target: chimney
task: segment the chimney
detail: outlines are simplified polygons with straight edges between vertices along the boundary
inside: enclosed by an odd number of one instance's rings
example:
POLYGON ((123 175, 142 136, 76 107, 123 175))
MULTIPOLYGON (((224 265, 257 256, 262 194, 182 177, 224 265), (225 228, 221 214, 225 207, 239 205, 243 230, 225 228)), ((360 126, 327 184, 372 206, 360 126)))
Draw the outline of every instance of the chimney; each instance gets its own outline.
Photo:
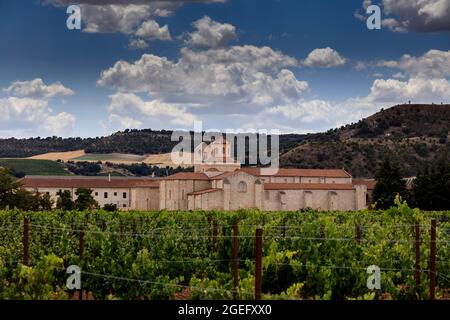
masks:
POLYGON ((111 175, 109 172, 108 177, 108 181, 111 182, 111 175))

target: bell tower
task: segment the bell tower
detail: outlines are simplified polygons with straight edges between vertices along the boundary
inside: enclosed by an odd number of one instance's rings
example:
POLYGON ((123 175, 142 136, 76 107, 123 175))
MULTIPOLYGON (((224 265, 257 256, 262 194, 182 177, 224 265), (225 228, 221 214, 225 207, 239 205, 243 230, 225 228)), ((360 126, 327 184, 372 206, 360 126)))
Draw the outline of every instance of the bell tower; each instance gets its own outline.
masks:
POLYGON ((217 171, 222 172, 228 172, 237 170, 241 167, 240 163, 235 160, 231 155, 231 146, 229 142, 224 138, 221 137, 208 144, 203 142, 196 147, 194 151, 194 162, 195 172, 217 171))

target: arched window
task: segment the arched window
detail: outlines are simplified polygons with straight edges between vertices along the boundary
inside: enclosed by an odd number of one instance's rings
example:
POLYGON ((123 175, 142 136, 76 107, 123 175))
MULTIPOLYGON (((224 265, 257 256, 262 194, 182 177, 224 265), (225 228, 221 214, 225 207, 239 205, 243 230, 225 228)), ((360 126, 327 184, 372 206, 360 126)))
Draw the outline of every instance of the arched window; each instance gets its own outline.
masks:
POLYGON ((242 181, 240 181, 238 185, 238 190, 239 192, 243 192, 243 193, 247 192, 247 186, 246 182, 242 181))

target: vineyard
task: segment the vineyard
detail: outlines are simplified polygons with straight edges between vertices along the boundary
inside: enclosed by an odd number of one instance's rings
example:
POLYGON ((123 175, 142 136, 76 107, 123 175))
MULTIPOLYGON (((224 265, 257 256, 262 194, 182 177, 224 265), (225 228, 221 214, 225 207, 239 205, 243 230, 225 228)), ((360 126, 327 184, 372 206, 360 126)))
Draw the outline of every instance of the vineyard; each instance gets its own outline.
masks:
POLYGON ((447 298, 450 285, 450 212, 421 212, 397 201, 397 206, 385 211, 335 212, 262 212, 254 210, 245 210, 234 212, 65 212, 61 211, 39 212, 0 211, 0 299, 80 299, 80 292, 66 289, 67 266, 76 265, 81 267, 82 299, 255 299, 255 293, 263 299, 412 299, 447 298), (381 289, 369 290, 367 286, 367 267, 377 265, 381 272, 381 289))

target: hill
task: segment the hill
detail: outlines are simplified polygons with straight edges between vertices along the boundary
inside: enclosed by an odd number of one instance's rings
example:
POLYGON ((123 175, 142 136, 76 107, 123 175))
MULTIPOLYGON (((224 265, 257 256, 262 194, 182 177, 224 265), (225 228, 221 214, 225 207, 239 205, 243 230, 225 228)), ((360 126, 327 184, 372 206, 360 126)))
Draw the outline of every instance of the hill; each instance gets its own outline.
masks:
MULTIPOLYGON (((361 121, 322 133, 304 135, 290 134, 280 136, 280 164, 284 167, 323 168, 344 168, 356 177, 372 177, 379 164, 387 154, 396 157, 405 166, 404 176, 414 176, 421 165, 434 159, 440 154, 449 150, 450 112, 450 105, 398 105, 379 112, 361 121)), ((141 130, 132 129, 118 132, 106 137, 86 138, 69 138, 65 139, 57 137, 21 139, 0 139, 0 157, 16 158, 29 157, 53 160, 98 161, 130 164, 135 161, 165 167, 167 155, 178 142, 171 141, 172 131, 147 129, 141 130)))
POLYGON ((170 152, 176 143, 171 141, 171 137, 172 131, 156 131, 149 129, 143 130, 126 130, 122 132, 118 132, 106 137, 86 138, 69 138, 51 137, 43 138, 39 137, 26 139, 18 139, 14 138, 4 139, 0 139, 0 157, 23 158, 49 153, 56 153, 83 150, 87 153, 94 153, 103 154, 112 153, 135 154, 139 155, 148 154, 157 154, 170 152))
POLYGON ((418 168, 425 163, 434 159, 444 152, 450 151, 449 135, 450 127, 450 105, 399 105, 379 112, 354 124, 349 125, 307 138, 289 151, 281 155, 280 160, 281 165, 287 167, 303 167, 320 168, 335 167, 344 168, 350 172, 356 177, 372 177, 386 154, 396 158, 403 164, 405 176, 412 176, 416 174, 418 168))
MULTIPOLYGON (((133 129, 117 132, 109 136, 92 138, 69 138, 51 137, 43 138, 39 137, 26 139, 18 139, 14 138, 0 139, 0 157, 9 158, 26 158, 30 157, 37 158, 45 154, 45 160, 49 157, 56 158, 51 160, 66 160, 84 156, 84 153, 88 154, 109 154, 113 153, 129 155, 152 155, 170 153, 174 146, 179 142, 171 141, 172 131, 162 130, 161 131, 148 129, 139 130, 133 129)), ((280 143, 280 147, 282 152, 289 150, 296 145, 306 137, 305 135, 290 134, 281 136, 280 143)))

